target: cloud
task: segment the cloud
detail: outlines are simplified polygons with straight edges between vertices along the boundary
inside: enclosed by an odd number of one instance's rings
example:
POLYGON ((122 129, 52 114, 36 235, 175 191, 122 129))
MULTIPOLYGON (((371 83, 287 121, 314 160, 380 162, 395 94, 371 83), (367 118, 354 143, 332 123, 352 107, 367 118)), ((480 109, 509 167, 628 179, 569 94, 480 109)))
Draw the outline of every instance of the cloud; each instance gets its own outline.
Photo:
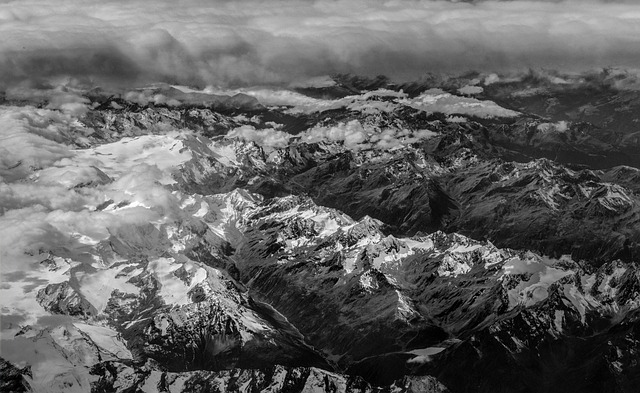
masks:
POLYGON ((485 85, 488 86, 494 83, 496 83, 500 81, 500 77, 496 74, 494 73, 492 73, 485 77, 484 82, 485 85))
POLYGON ((367 134, 360 122, 356 120, 353 120, 347 123, 340 123, 331 127, 315 127, 306 131, 300 135, 300 141, 308 143, 327 142, 339 142, 344 143, 345 147, 358 150, 370 146, 362 144, 369 138, 367 134))
MULTIPOLYGON (((43 206, 36 205, 19 209, 10 210, 0 217, 0 257, 7 255, 19 255, 25 252, 37 253, 39 249, 55 249, 60 245, 69 244, 69 238, 58 230, 46 220, 47 215, 46 210, 43 206)), ((10 258, 3 258, 3 269, 10 271, 8 267, 11 262, 10 258)))
POLYGON ((543 123, 539 124, 536 128, 540 131, 547 133, 551 132, 562 133, 566 132, 569 128, 570 127, 570 123, 566 121, 559 121, 555 123, 543 123))
POLYGON ((209 86, 201 92, 203 93, 232 96, 238 94, 245 94, 255 98, 262 104, 266 106, 289 106, 293 107, 293 112, 300 113, 308 113, 343 107, 345 100, 333 100, 313 98, 290 90, 267 88, 243 88, 230 90, 214 88, 209 86))
POLYGON ((26 0, 0 3, 0 66, 3 83, 10 84, 20 80, 70 75, 90 83, 105 82, 125 86, 160 81, 193 85, 283 84, 334 73, 384 74, 397 79, 416 79, 428 71, 454 72, 475 69, 499 72, 526 67, 543 67, 573 69, 637 64, 640 59, 640 6, 631 2, 587 1, 512 1, 508 2, 386 1, 309 1, 285 0, 272 2, 243 0, 237 2, 200 0, 178 2, 166 0, 126 2, 118 0, 64 0, 58 1, 26 0))
POLYGON ((51 210, 60 209, 73 211, 86 208, 86 205, 97 200, 93 195, 85 193, 81 194, 76 191, 67 189, 66 187, 51 185, 44 185, 29 183, 10 183, 8 184, 0 182, 0 215, 7 211, 37 205, 43 206, 51 210))
POLYGON ((275 148, 283 148, 287 146, 292 135, 285 132, 273 129, 257 129, 254 127, 249 125, 245 125, 234 129, 227 133, 226 138, 236 138, 248 141, 252 141, 264 147, 268 148, 268 150, 275 148))
POLYGON ((374 128, 365 128, 359 120, 353 120, 346 123, 342 122, 331 126, 317 126, 309 129, 295 136, 276 129, 257 129, 252 126, 241 126, 230 131, 225 138, 235 138, 254 142, 262 147, 268 152, 286 147, 291 144, 302 143, 337 143, 343 145, 346 149, 356 151, 368 149, 390 149, 421 141, 438 135, 438 133, 426 129, 420 130, 414 130, 391 128, 380 129, 374 128))
POLYGON ((463 95, 469 95, 469 96, 482 93, 485 90, 481 87, 479 86, 475 86, 467 85, 460 88, 458 89, 458 93, 462 94, 463 95))
POLYGON ((440 89, 429 89, 418 96, 411 99, 407 98, 400 101, 401 103, 423 111, 431 113, 456 114, 468 115, 481 118, 504 117, 516 117, 520 113, 501 107, 492 101, 480 100, 474 98, 457 96, 447 93, 440 89))
POLYGON ((53 94, 49 99, 47 107, 49 109, 58 109, 75 117, 80 117, 86 114, 89 110, 87 105, 90 101, 86 98, 72 92, 57 92, 57 94, 53 94))
POLYGON ((27 107, 23 108, 3 107, 0 110, 0 139, 2 143, 0 147, 0 180, 5 179, 12 181, 23 178, 40 168, 47 166, 63 158, 72 156, 70 149, 62 143, 63 137, 58 131, 58 127, 65 127, 71 122, 70 118, 58 112, 27 107))
POLYGON ((387 150, 409 144, 418 142, 438 135, 438 133, 426 129, 422 130, 414 130, 391 128, 382 129, 382 130, 369 128, 365 129, 361 123, 356 119, 346 123, 339 123, 333 126, 327 127, 314 127, 298 135, 300 142, 313 143, 323 142, 336 143, 341 143, 347 149, 356 151, 366 149, 378 149, 387 150))
POLYGON ((397 99, 407 98, 407 94, 386 89, 379 89, 356 95, 351 95, 338 99, 326 99, 310 97, 294 91, 276 88, 257 88, 223 89, 207 87, 201 93, 232 96, 230 95, 243 94, 256 98, 261 105, 272 107, 290 107, 285 113, 311 113, 343 108, 364 113, 390 112, 397 108, 397 99))

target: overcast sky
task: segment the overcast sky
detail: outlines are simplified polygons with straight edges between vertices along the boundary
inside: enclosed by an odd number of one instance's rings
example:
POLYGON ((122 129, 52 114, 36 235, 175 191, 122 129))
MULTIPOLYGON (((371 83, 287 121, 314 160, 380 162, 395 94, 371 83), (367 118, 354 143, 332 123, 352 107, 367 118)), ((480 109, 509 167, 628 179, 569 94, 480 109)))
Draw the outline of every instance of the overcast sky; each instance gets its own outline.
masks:
POLYGON ((640 67, 640 4, 635 1, 510 1, 498 2, 402 1, 334 1, 330 0, 240 1, 197 0, 193 1, 157 0, 130 1, 110 0, 21 0, 12 2, 0 1, 0 77, 5 84, 54 76, 86 77, 126 84, 160 81, 194 85, 235 85, 284 84, 314 76, 348 72, 366 75, 384 74, 396 79, 416 79, 426 72, 459 72, 470 70, 502 72, 532 67, 541 67, 572 71, 610 66, 640 67))

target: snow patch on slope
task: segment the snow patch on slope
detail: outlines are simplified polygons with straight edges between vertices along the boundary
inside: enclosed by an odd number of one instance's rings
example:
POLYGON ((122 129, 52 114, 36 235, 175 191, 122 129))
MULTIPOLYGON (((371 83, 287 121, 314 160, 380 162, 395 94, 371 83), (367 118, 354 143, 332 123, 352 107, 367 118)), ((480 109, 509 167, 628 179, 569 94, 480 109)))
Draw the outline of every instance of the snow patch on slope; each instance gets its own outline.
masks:
POLYGON ((532 253, 527 253, 526 258, 520 258, 516 257, 508 261, 503 265, 501 279, 503 279, 507 276, 521 275, 526 278, 517 284, 514 288, 508 289, 509 307, 512 308, 519 304, 523 304, 528 307, 537 304, 548 297, 548 290, 549 286, 564 277, 575 273, 574 271, 562 269, 555 266, 557 261, 539 257, 532 253))

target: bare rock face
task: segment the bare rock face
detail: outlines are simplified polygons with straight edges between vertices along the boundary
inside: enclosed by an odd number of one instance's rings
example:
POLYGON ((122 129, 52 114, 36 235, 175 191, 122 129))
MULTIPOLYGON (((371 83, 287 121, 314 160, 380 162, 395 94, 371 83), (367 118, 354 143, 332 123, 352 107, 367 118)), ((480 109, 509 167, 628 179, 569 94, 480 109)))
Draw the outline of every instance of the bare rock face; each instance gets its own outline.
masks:
POLYGON ((72 288, 68 282, 64 282, 57 284, 50 284, 46 287, 38 292, 37 296, 37 300, 43 308, 54 314, 61 314, 82 317, 88 317, 96 314, 95 308, 85 299, 72 288))
POLYGON ((7 392, 29 392, 30 387, 24 376, 29 376, 30 372, 28 369, 19 369, 4 359, 0 358, 0 391, 7 392))
POLYGON ((92 374, 99 378, 92 384, 92 391, 97 392, 107 391, 122 392, 140 389, 162 392, 265 392, 282 392, 375 393, 396 392, 419 393, 444 393, 449 391, 433 377, 407 377, 385 387, 374 387, 358 377, 351 377, 315 368, 289 368, 278 366, 260 370, 238 369, 214 372, 200 371, 177 373, 170 373, 147 369, 135 370, 119 363, 104 363, 93 367, 92 374))

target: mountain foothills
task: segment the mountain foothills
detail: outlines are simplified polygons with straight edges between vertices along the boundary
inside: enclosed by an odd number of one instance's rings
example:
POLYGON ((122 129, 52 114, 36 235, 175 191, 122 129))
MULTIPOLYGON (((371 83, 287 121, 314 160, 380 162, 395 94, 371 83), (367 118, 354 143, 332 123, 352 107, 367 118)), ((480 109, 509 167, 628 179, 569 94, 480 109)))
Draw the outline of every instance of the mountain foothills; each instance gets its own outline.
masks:
POLYGON ((12 87, 3 94, 0 112, 0 249, 2 262, 0 391, 16 392, 635 392, 640 384, 640 98, 639 77, 630 71, 612 69, 573 76, 540 71, 512 77, 474 73, 457 77, 430 75, 419 82, 398 84, 385 79, 338 75, 293 85, 288 88, 197 89, 160 84, 123 93, 73 84, 12 87))

